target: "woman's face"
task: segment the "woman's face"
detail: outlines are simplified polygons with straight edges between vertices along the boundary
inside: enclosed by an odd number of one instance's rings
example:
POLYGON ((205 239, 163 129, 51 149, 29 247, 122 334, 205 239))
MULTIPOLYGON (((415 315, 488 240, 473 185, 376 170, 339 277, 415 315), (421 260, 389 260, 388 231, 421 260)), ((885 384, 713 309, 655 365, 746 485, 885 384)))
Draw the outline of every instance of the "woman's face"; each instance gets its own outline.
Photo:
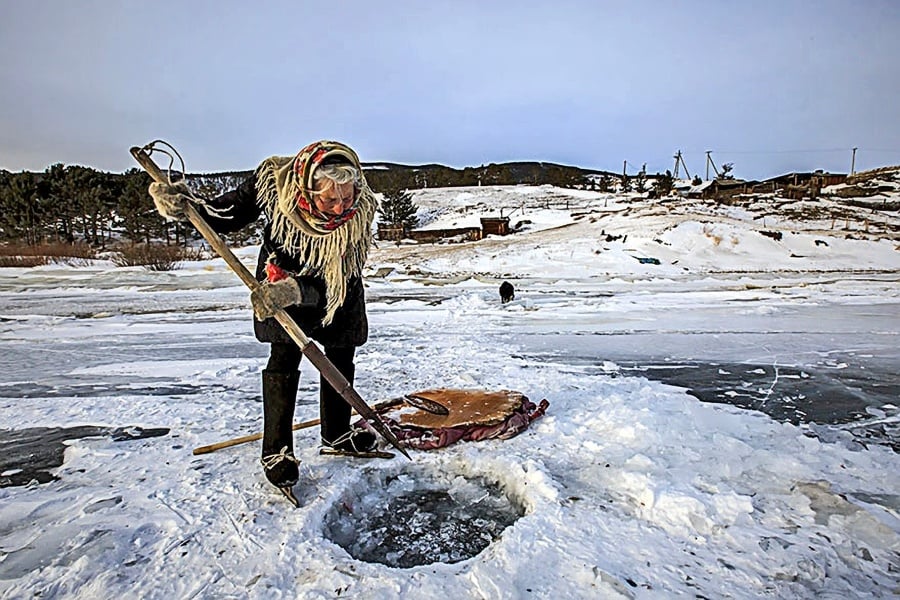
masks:
POLYGON ((355 190, 354 182, 349 182, 342 184, 337 184, 329 179, 322 179, 317 182, 316 188, 319 193, 313 194, 315 204, 318 211, 329 216, 338 216, 353 206, 355 190))

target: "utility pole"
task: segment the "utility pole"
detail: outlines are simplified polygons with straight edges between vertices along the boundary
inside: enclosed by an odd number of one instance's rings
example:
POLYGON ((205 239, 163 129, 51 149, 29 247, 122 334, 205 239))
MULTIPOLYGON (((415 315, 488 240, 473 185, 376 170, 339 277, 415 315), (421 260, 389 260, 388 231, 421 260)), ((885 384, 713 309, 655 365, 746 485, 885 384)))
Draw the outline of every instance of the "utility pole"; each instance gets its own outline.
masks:
POLYGON ((627 175, 626 176, 627 165, 627 160, 626 160, 624 161, 623 162, 623 180, 627 175))
POLYGON ((707 160, 706 169, 706 180, 709 180, 709 166, 712 165, 714 171, 717 177, 719 176, 718 170, 713 161, 711 157, 711 151, 706 151, 707 160))
POLYGON ((689 180, 691 177, 685 162, 684 161, 681 150, 678 150, 674 156, 675 160, 674 175, 674 179, 679 179, 679 164, 684 168, 684 172, 689 180))
POLYGON ((852 176, 855 172, 855 158, 858 147, 853 147, 852 150, 852 156, 850 173, 852 176))

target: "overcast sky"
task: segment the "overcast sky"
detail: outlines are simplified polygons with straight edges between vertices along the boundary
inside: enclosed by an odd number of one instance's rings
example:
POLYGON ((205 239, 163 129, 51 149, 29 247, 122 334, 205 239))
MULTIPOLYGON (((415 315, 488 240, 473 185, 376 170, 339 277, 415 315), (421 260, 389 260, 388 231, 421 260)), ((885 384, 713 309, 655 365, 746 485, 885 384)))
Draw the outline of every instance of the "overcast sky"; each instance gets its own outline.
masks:
POLYGON ((5 0, 0 17, 0 169, 41 170, 56 162, 119 172, 135 166, 127 148, 161 137, 178 147, 192 172, 252 169, 269 154, 292 154, 314 139, 338 139, 353 146, 365 162, 438 163, 459 167, 515 160, 540 160, 607 170, 636 172, 644 162, 650 172, 673 168, 675 151, 681 149, 690 172, 705 175, 707 149, 718 166, 732 161, 737 177, 759 178, 792 170, 849 171, 852 147, 857 147, 856 170, 900 162, 900 0, 725 1, 428 0, 406 1, 123 1, 5 0))

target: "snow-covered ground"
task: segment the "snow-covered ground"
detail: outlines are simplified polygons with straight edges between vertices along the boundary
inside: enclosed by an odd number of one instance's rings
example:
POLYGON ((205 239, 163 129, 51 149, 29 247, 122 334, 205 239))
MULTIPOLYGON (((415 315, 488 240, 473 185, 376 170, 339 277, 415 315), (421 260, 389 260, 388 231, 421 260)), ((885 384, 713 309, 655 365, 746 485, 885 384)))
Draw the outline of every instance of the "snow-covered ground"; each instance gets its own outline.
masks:
MULTIPOLYGON (((609 194, 523 187, 426 190, 414 196, 427 228, 477 225, 479 215, 510 215, 518 233, 467 244, 378 244, 367 266, 371 341, 359 350, 356 389, 371 403, 430 387, 514 389, 551 405, 546 415, 512 440, 465 443, 394 460, 362 462, 318 455, 315 428, 295 433, 301 508, 293 509, 264 481, 255 443, 194 457, 190 449, 260 430, 259 375, 267 349, 252 338, 247 294, 221 260, 190 264, 167 274, 95 265, 0 270, 0 449, 10 457, 17 430, 78 426, 169 428, 168 435, 118 441, 108 434, 70 440, 55 481, 0 488, 0 598, 124 596, 155 598, 625 598, 892 597, 900 593, 900 460, 896 454, 900 352, 900 267, 895 214, 814 223, 792 219, 771 207, 719 206, 698 202, 637 200, 609 194), (482 552, 469 559, 401 568, 356 559, 334 541, 348 532, 334 521, 364 498, 370 507, 398 481, 456 491, 477 480, 498 486, 522 515, 482 552), (496 288, 506 278, 516 286, 516 300, 501 305, 496 288), (688 368, 700 373, 683 386, 670 383, 688 368), (720 400, 701 403, 704 384, 720 400)), ((317 375, 304 361, 297 421, 317 417, 317 375)), ((0 480, 18 473, 0 456, 0 480)), ((255 261, 255 247, 238 251, 247 265, 255 261)))

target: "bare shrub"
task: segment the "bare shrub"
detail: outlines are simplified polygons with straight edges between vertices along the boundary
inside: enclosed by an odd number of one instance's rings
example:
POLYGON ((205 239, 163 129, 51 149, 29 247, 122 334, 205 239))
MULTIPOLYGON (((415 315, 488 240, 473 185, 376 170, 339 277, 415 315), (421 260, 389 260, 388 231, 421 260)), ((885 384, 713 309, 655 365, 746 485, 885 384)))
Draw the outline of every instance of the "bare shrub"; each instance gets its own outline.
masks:
POLYGON ((0 256, 38 256, 51 258, 64 257, 69 257, 91 259, 96 258, 96 252, 89 244, 79 243, 50 242, 31 245, 16 243, 9 243, 0 245, 0 256))
POLYGON ((28 268, 36 266, 45 265, 51 262, 49 258, 41 256, 8 256, 0 255, 0 268, 11 267, 28 268))
POLYGON ((46 251, 45 255, 56 258, 94 260, 97 255, 96 249, 87 243, 80 242, 71 244, 61 243, 53 243, 45 245, 46 251))
POLYGON ((32 245, 16 243, 11 243, 0 245, 0 266, 30 267, 49 264, 50 262, 84 266, 91 260, 96 258, 96 250, 88 244, 80 243, 50 242, 32 245))
POLYGON ((122 267, 133 266, 140 266, 151 271, 169 271, 175 269, 181 261, 185 259, 186 252, 184 248, 176 246, 169 246, 162 244, 139 244, 131 246, 124 246, 117 249, 111 259, 114 265, 122 267))
POLYGON ((195 261, 208 260, 214 257, 213 253, 209 248, 201 247, 186 247, 181 249, 183 252, 181 260, 184 261, 195 261))

